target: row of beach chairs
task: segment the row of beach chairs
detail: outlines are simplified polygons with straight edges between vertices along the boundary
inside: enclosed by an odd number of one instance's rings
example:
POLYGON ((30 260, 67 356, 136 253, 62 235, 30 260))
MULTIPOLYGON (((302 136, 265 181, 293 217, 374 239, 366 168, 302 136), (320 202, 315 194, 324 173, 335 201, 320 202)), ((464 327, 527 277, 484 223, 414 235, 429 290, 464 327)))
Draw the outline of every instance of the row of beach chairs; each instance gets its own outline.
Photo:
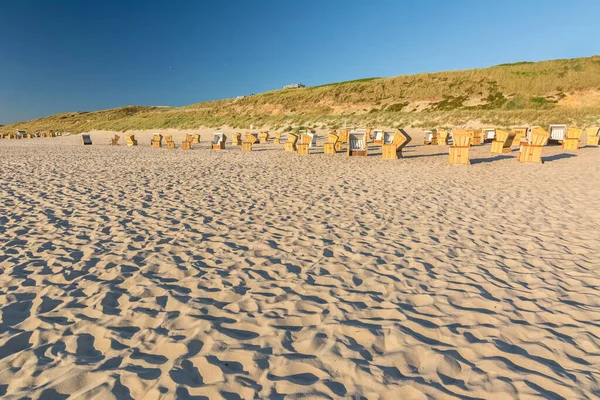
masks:
POLYGON ((14 133, 0 133, 0 139, 23 139, 28 138, 26 139, 41 138, 50 138, 58 136, 62 136, 62 132, 56 131, 38 131, 34 133, 27 133, 26 131, 18 130, 14 133))

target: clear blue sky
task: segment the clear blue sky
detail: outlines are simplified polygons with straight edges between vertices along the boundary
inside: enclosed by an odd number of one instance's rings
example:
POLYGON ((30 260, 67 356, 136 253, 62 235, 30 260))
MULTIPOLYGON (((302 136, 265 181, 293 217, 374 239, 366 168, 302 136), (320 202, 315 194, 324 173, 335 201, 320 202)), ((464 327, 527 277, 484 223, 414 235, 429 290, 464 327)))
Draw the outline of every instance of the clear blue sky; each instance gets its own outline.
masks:
POLYGON ((119 1, 115 0, 0 0, 0 124, 69 111, 88 111, 134 104, 181 106, 202 101, 272 90, 294 81, 312 85, 375 76, 386 76, 489 66, 508 62, 589 56, 600 53, 600 0, 374 0, 276 0, 119 1))

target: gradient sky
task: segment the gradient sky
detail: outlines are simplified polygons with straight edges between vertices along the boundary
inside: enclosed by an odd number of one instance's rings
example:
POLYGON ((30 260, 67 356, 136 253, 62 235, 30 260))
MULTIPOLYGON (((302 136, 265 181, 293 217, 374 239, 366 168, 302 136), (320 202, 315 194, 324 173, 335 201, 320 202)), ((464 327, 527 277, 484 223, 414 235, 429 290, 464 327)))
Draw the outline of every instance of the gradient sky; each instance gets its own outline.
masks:
POLYGON ((313 85, 375 76, 386 76, 491 66, 499 63, 588 56, 600 53, 600 1, 596 0, 388 0, 286 0, 157 1, 97 0, 0 0, 0 124, 24 120, 66 111, 89 111, 134 104, 180 106, 203 101, 273 90, 293 81, 313 85))

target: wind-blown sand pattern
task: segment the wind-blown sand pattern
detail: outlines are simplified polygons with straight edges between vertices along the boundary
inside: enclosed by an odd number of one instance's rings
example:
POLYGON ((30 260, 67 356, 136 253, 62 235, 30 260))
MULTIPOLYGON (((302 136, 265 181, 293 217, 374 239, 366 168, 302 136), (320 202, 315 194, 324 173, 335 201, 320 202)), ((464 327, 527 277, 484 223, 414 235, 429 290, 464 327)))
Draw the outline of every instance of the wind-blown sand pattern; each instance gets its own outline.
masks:
MULTIPOLYGON (((93 147, 80 146, 80 137, 0 141, 0 395, 7 399, 119 398, 309 398, 426 399, 507 399, 518 398, 589 399, 600 397, 600 148, 585 148, 567 155, 558 146, 544 149, 545 165, 521 165, 513 154, 490 156, 489 146, 474 147, 471 166, 448 166, 446 147, 414 145, 422 139, 416 135, 401 161, 384 160, 377 156, 362 158, 316 154, 302 157, 283 152, 282 145, 257 145, 251 154, 229 146, 225 151, 208 151, 207 140, 192 151, 150 149, 148 135, 138 135, 140 147, 107 147, 108 133, 95 133, 93 147)), ((184 135, 175 135, 178 148, 184 135)))

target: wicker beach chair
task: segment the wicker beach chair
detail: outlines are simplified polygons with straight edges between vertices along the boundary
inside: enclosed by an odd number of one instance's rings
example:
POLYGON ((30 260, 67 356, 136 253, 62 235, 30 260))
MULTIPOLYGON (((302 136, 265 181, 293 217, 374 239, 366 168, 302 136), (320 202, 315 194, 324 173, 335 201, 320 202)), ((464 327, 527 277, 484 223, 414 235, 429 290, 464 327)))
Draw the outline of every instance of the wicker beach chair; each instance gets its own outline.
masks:
POLYGON ((252 145, 260 142, 258 135, 259 134, 247 132, 244 137, 244 139, 242 143, 242 151, 247 152, 253 151, 252 150, 252 145))
POLYGON ((242 145, 242 134, 238 132, 236 132, 233 134, 232 143, 233 145, 238 146, 242 145))
POLYGON ((309 133, 304 131, 304 133, 301 133, 300 136, 299 141, 296 145, 296 151, 298 155, 308 155, 309 153, 309 147, 311 147, 312 137, 309 133))
POLYGON ((193 135, 192 144, 200 144, 201 142, 201 135, 198 133, 197 133, 193 135))
POLYGON ((167 150, 168 149, 175 149, 175 143, 173 139, 172 135, 165 135, 165 141, 167 150))
POLYGON ((338 144, 338 148, 337 146, 336 151, 340 151, 343 144, 347 144, 348 142, 348 138, 349 130, 347 129, 342 129, 337 132, 339 139, 338 144))
POLYGON ((269 141, 270 140, 270 136, 269 132, 265 131, 261 131, 258 135, 258 140, 261 142, 265 143, 269 141))
POLYGON ((469 157, 470 150, 471 138, 472 138, 470 130, 460 129, 453 129, 452 133, 454 144, 449 147, 449 163, 453 165, 460 164, 466 165, 470 164, 470 155, 469 157))
POLYGON ((599 145, 600 137, 600 127, 596 126, 597 127, 590 127, 586 128, 587 141, 586 144, 588 146, 597 146, 599 145))
POLYGON ((542 152, 543 146, 547 144, 551 133, 545 131, 542 127, 535 126, 528 129, 527 136, 528 137, 527 142, 521 142, 520 151, 518 158, 520 162, 525 163, 529 162, 542 163, 542 152))
POLYGON ((398 130, 392 131, 384 131, 382 135, 382 157, 385 159, 397 159, 402 157, 402 150, 411 140, 409 136, 402 130, 398 130))
POLYGON ((579 150, 579 142, 583 133, 583 129, 568 127, 567 131, 563 140, 562 147, 565 150, 579 150))
POLYGON ((568 127, 566 124, 555 124, 549 126, 549 132, 550 136, 549 137, 548 142, 561 143, 563 143, 564 139, 567 137, 568 127))
POLYGON ((225 145, 227 137, 221 132, 215 132, 213 135, 213 139, 211 145, 211 149, 214 150, 221 150, 225 149, 225 145))
POLYGON ((293 133, 288 133, 287 137, 287 141, 284 144, 284 151, 287 152, 296 152, 297 150, 297 144, 299 139, 298 135, 297 135, 293 133))
POLYGON ((367 156, 368 151, 367 140, 367 134, 365 130, 359 131, 352 131, 348 133, 348 137, 347 156, 367 156))
POLYGON ((483 142, 486 143, 491 143, 495 140, 496 130, 495 128, 484 128, 481 130, 481 134, 483 138, 483 142))
POLYGON ((373 143, 375 145, 381 145, 383 144, 383 140, 384 132, 382 129, 375 129, 373 132, 374 136, 373 143))
POLYGON ((135 135, 131 134, 133 135, 130 135, 126 136, 126 143, 128 147, 136 146, 138 145, 138 141, 135 139, 135 135))
POLYGON ((449 132, 445 129, 437 129, 436 131, 437 135, 437 139, 435 144, 440 145, 447 145, 449 132))
POLYGON ((431 145, 433 140, 433 131, 431 130, 427 130, 425 131, 424 132, 424 145, 431 145))
POLYGON ((336 154, 337 152, 336 148, 339 141, 339 136, 334 132, 330 132, 327 137, 327 141, 324 145, 324 154, 336 154))
POLYGON ((81 137, 83 146, 84 145, 92 145, 92 143, 91 136, 88 134, 82 134, 81 137))
POLYGON ((504 130, 498 129, 494 129, 494 140, 492 141, 491 152, 493 154, 497 154, 510 153, 512 144, 516 136, 515 132, 504 130))
MULTIPOLYGON (((116 134, 115 134, 113 138, 110 139, 109 145, 117 145, 119 144, 120 136, 116 134)), ((50 137, 52 136, 47 136, 50 137)))
POLYGON ((274 138, 274 144, 280 144, 281 142, 281 135, 283 135, 279 132, 276 132, 274 138))
POLYGON ((151 142, 151 147, 154 148, 161 148, 162 146, 162 141, 163 137, 162 135, 158 133, 154 133, 151 142))
POLYGON ((191 134, 186 134, 186 137, 184 141, 182 141, 181 149, 184 150, 191 150, 191 146, 193 139, 193 135, 191 134))
POLYGON ((471 146, 477 145, 481 145, 483 143, 483 139, 481 130, 471 130, 471 146))

